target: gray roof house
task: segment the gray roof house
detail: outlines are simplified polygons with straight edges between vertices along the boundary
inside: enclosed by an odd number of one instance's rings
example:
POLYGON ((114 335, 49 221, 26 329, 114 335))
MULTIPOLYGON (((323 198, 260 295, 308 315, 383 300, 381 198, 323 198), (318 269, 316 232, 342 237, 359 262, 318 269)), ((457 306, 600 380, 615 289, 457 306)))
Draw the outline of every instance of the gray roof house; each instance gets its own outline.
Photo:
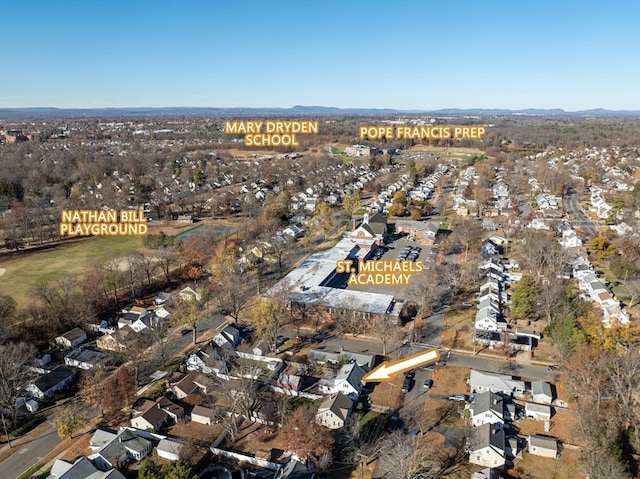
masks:
POLYGON ((470 406, 472 424, 476 427, 486 423, 495 424, 500 424, 513 420, 515 415, 515 404, 509 398, 505 398, 501 393, 495 393, 488 391, 476 394, 476 395, 470 406))
POLYGON ((541 381, 531 381, 531 389, 532 397, 533 401, 538 403, 545 404, 550 404, 554 401, 554 397, 551 384, 541 381))
POLYGON ((85 332, 79 328, 75 328, 55 338, 55 342, 66 348, 73 348, 82 343, 88 340, 85 332))
POLYGON ((501 479, 501 477, 494 469, 490 468, 486 468, 482 470, 477 472, 476 472, 471 475, 470 479, 501 479))
POLYGON ((140 461, 150 453, 153 447, 152 443, 148 440, 138 436, 132 431, 128 429, 122 429, 116 433, 110 430, 98 428, 94 434, 90 442, 90 446, 93 452, 88 458, 93 461, 98 468, 105 471, 119 466, 131 460, 140 461))
POLYGON ((227 347, 234 348, 239 344, 241 340, 240 333, 240 329, 236 325, 232 324, 228 324, 220 333, 213 338, 213 341, 220 347, 227 347))
POLYGON ((343 427, 347 420, 353 406, 353 401, 346 396, 339 392, 325 399, 319 406, 316 416, 316 422, 330 429, 338 429, 343 427))
POLYGON ((515 380, 510 376, 487 372, 479 371, 472 369, 470 372, 469 384, 471 388, 472 392, 479 393, 486 391, 497 392, 502 392, 508 395, 523 395, 525 390, 525 382, 520 380, 515 380))
POLYGON ((525 416, 530 417, 537 420, 548 421, 551 419, 552 412, 550 406, 546 405, 526 402, 525 405, 525 416))
POLYGON ((28 385, 26 388, 34 397, 39 398, 47 397, 48 398, 52 397, 56 392, 60 391, 73 382, 74 378, 73 373, 68 367, 60 365, 48 373, 36 379, 33 383, 28 385))
POLYGON ((558 451, 557 439, 550 437, 538 435, 530 435, 528 438, 528 452, 535 455, 557 459, 558 451))
POLYGON ((97 468, 85 457, 81 457, 72 463, 59 459, 57 459, 51 469, 49 477, 59 479, 125 479, 125 476, 120 473, 117 469, 113 469, 106 471, 101 471, 97 468))
POLYGON ((357 400, 362 386, 362 378, 365 374, 364 370, 354 363, 343 365, 336 376, 326 376, 321 379, 318 384, 320 391, 324 394, 333 394, 341 392, 352 400, 357 400))
POLYGON ((375 355, 371 354, 346 351, 336 352, 316 349, 310 351, 308 355, 309 360, 319 363, 331 363, 336 364, 345 361, 354 362, 357 364, 366 372, 370 371, 373 367, 375 363, 375 355))
POLYGON ((505 431, 500 427, 492 424, 486 423, 472 430, 468 440, 469 462, 475 464, 485 467, 499 468, 504 466, 507 460, 505 431))
POLYGON ((103 367, 111 360, 109 355, 91 346, 82 346, 71 351, 64 356, 64 361, 66 365, 87 370, 95 369, 103 367))

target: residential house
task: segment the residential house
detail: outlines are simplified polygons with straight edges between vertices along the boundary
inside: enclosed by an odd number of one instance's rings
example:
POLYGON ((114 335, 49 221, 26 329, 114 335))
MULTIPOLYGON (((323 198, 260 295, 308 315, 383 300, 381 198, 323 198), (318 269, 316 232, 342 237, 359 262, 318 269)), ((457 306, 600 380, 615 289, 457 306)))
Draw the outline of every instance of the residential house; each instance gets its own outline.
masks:
POLYGON ((308 359, 321 365, 332 364, 337 364, 341 362, 354 362, 357 364, 366 372, 370 371, 374 366, 376 357, 372 354, 355 352, 344 350, 339 352, 317 349, 309 351, 308 359))
POLYGON ((136 332, 139 332, 146 328, 152 329, 153 320, 152 322, 153 315, 152 311, 137 306, 133 306, 126 312, 124 316, 118 319, 118 328, 120 329, 128 326, 136 332))
POLYGON ((539 435, 530 435, 528 438, 528 452, 531 454, 556 459, 558 456, 558 446, 556 438, 539 435))
POLYGON ((74 378, 73 373, 70 369, 65 366, 59 365, 48 373, 43 375, 36 379, 33 383, 26 386, 27 391, 31 393, 35 397, 39 399, 44 398, 51 398, 55 393, 60 391, 73 382, 74 378))
POLYGON ((180 406, 174 403, 169 399, 163 396, 156 401, 144 400, 138 405, 134 405, 135 414, 131 421, 131 426, 137 429, 144 430, 153 430, 157 431, 171 418, 174 422, 184 417, 184 409, 180 406))
POLYGON ((492 307, 487 307, 478 311, 476 314, 474 325, 475 329, 480 330, 497 332, 507 330, 507 324, 504 318, 500 313, 496 313, 492 307))
POLYGON ((341 392, 352 400, 357 400, 362 387, 362 378, 366 372, 355 363, 351 363, 343 366, 335 376, 332 375, 323 377, 318 384, 320 391, 324 394, 333 394, 341 392))
POLYGON ((226 356, 226 354, 219 354, 222 352, 210 342, 209 344, 190 355, 187 359, 186 363, 188 371, 198 371, 207 374, 226 374, 228 371, 228 366, 226 356))
POLYGON ((173 294, 166 292, 160 292, 156 297, 154 301, 155 304, 159 306, 165 304, 170 303, 174 298, 173 294))
POLYGON ((282 234, 290 236, 292 238, 299 238, 303 236, 304 236, 304 230, 305 229, 300 226, 294 224, 290 225, 282 231, 282 234))
POLYGON ((471 474, 470 479, 501 479, 501 477, 497 472, 497 471, 491 468, 486 468, 482 470, 471 474))
POLYGON ((234 349, 241 341, 241 332, 238 326, 234 324, 226 324, 228 325, 213 338, 213 342, 218 346, 222 348, 229 348, 234 349))
POLYGON ((182 448, 182 444, 176 441, 166 438, 161 439, 156 447, 156 450, 159 457, 172 461, 176 461, 180 460, 180 452, 182 448))
POLYGON ((535 218, 527 225, 527 227, 538 230, 550 230, 550 227, 543 219, 535 218))
POLYGON ((106 429, 98 428, 90 441, 90 446, 93 452, 88 458, 101 470, 105 471, 110 469, 119 467, 129 461, 140 461, 150 453, 153 447, 152 442, 144 438, 139 436, 132 430, 124 428, 117 432, 106 429))
POLYGON ((494 424, 486 423, 472 429, 468 440, 469 462, 475 464, 485 467, 498 468, 502 467, 506 464, 507 456, 507 449, 505 433, 501 426, 494 424))
POLYGON ((470 406, 470 416, 472 421, 472 425, 476 427, 486 423, 495 424, 501 424, 512 421, 515 416, 515 404, 510 399, 505 397, 500 393, 495 393, 487 391, 475 395, 475 397, 470 406))
POLYGON ((301 391, 303 387, 304 381, 303 377, 295 375, 285 373, 281 373, 276 381, 275 386, 286 390, 295 391, 301 391))
POLYGON ((526 402, 525 405, 525 416, 532 418, 536 420, 546 421, 550 421, 552 413, 551 407, 547 405, 526 402))
POLYGON ((353 407, 354 402, 340 392, 328 396, 320 405, 316 414, 316 422, 330 429, 340 429, 344 426, 353 407))
POLYGON ((99 349, 117 352, 121 352, 127 350, 131 342, 136 339, 136 334, 131 328, 122 328, 112 333, 103 335, 96 340, 96 345, 99 349))
POLYGON ((531 388, 532 400, 537 403, 546 404, 550 404, 554 401, 554 396, 551 384, 541 381, 537 380, 531 382, 531 388))
POLYGON ((313 472, 308 469, 303 463, 294 459, 292 459, 282 467, 278 471, 273 479, 316 479, 317 475, 313 472))
POLYGON ((259 356, 263 356, 267 355, 270 350, 269 346, 266 341, 261 340, 253 347, 252 352, 254 355, 259 356))
POLYGON ((524 381, 518 380, 514 380, 511 376, 475 370, 471 368, 469 382, 472 392, 479 393, 486 391, 497 392, 501 392, 510 396, 512 395, 521 396, 525 393, 525 385, 524 381))
POLYGON ((79 328, 75 328, 55 338, 55 342, 65 348, 69 349, 74 348, 87 340, 86 332, 79 328))
POLYGON ((562 238, 560 238, 559 243, 565 248, 570 248, 577 247, 582 245, 582 241, 579 237, 574 229, 564 230, 562 233, 562 238))
POLYGON ((180 291, 179 294, 180 298, 186 301, 190 301, 195 299, 196 301, 200 301, 201 299, 201 295, 194 290, 194 289, 190 287, 186 287, 180 291))
POLYGON ((98 369, 106 366, 110 359, 109 355, 91 346, 87 346, 83 347, 77 348, 64 355, 64 361, 66 365, 86 370, 98 369))
POLYGON ((215 421, 215 415, 214 410, 206 407, 200 406, 195 406, 191 412, 191 421, 194 422, 207 425, 212 425, 215 421))
POLYGON ((48 477, 58 479, 125 479, 125 476, 120 473, 117 469, 111 469, 107 471, 100 471, 87 457, 80 457, 73 463, 60 459, 56 459, 52 467, 48 477))
POLYGON ((174 393, 178 399, 182 399, 191 394, 197 393, 199 392, 206 393, 207 389, 207 381, 197 373, 191 372, 177 382, 170 385, 169 387, 174 393))

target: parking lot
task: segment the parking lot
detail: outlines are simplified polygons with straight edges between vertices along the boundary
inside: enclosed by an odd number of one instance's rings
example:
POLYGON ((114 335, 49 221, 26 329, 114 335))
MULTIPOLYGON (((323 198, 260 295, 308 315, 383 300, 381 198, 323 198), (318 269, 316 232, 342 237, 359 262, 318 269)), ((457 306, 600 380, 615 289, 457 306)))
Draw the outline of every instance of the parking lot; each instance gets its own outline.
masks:
MULTIPOLYGON (((410 240, 405 238, 399 238, 379 250, 381 253, 375 254, 371 261, 392 260, 422 262, 424 269, 428 269, 433 262, 436 255, 431 253, 433 247, 424 245, 419 241, 410 240)), ((355 285, 347 286, 348 289, 367 292, 389 294, 399 299, 408 299, 409 295, 409 291, 423 273, 412 273, 410 285, 406 286, 394 285, 395 286, 386 285, 355 285)), ((348 280, 348 274, 343 279, 345 287, 348 280)))

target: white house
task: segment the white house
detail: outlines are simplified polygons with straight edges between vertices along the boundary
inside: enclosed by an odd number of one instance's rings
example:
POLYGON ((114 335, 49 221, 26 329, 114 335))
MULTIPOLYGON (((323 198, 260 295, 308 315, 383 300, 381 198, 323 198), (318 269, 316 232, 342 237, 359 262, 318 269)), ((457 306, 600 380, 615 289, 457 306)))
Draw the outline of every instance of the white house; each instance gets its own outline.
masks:
POLYGON ((472 430, 468 440, 469 462, 478 465, 485 467, 499 468, 505 465, 507 457, 506 452, 507 448, 505 434, 504 430, 498 425, 487 423, 473 429, 472 430))
POLYGON ((70 369, 65 366, 58 366, 49 372, 38 378, 32 383, 26 386, 27 391, 31 393, 35 397, 39 399, 44 397, 48 398, 52 397, 56 392, 60 391, 73 382, 74 378, 73 373, 70 369))
POLYGON ((137 435, 134 431, 125 428, 117 432, 106 429, 98 428, 90 441, 90 446, 93 452, 88 458, 100 469, 104 471, 114 468, 116 468, 130 460, 140 461, 150 453, 153 447, 152 442, 144 438, 137 435))
POLYGON ((200 301, 201 299, 201 295, 194 290, 194 289, 190 287, 186 287, 180 291, 179 295, 183 300, 190 301, 195 299, 196 301, 200 301))
POLYGON ((340 429, 344 426, 353 407, 353 401, 340 392, 339 392, 326 398, 319 406, 316 416, 316 422, 330 429, 340 429))
POLYGON ((75 328, 67 332, 62 335, 55 338, 55 342, 68 349, 74 348, 87 340, 86 332, 79 328, 75 328))
POLYGON ((524 394, 525 388, 525 382, 520 380, 515 380, 510 376, 471 369, 469 382, 472 392, 479 393, 487 391, 496 392, 501 392, 508 395, 515 395, 520 396, 524 394))
POLYGON ((100 479, 126 479, 117 469, 112 469, 108 471, 100 471, 97 467, 92 464, 90 460, 85 457, 80 457, 73 463, 68 462, 57 458, 52 467, 48 477, 59 479, 77 479, 81 478, 100 479))
POLYGON ((319 390, 324 394, 334 394, 340 392, 352 400, 357 400, 362 387, 362 378, 365 373, 363 369, 355 363, 351 363, 343 366, 335 376, 332 375, 323 377, 318 384, 319 390))
POLYGON ((215 414, 213 409, 208 408, 201 406, 195 406, 191 413, 191 421, 202 424, 209 425, 213 424, 215 420, 214 418, 215 414))
POLYGON ((525 415, 536 420, 545 421, 550 421, 552 413, 551 411, 551 407, 547 405, 531 403, 527 402, 525 405, 525 415))
POLYGON ((213 342, 215 342, 219 347, 234 348, 241 342, 241 338, 240 329, 236 325, 232 324, 228 324, 224 329, 213 338, 213 342))
POLYGON ((531 388, 532 398, 534 402, 544 404, 550 404, 554 401, 554 397, 551 384, 541 381, 531 381, 531 388))
POLYGON ((557 439, 550 437, 538 435, 530 435, 528 438, 528 452, 531 454, 551 458, 556 459, 558 455, 557 439))
POLYGON ((168 460, 174 461, 178 461, 180 458, 180 452, 182 447, 182 443, 165 438, 161 439, 156 447, 156 449, 158 456, 168 460))
POLYGON ((513 420, 515 413, 515 405, 510 401, 499 393, 494 393, 487 391, 475 395, 475 397, 470 406, 470 415, 473 426, 477 427, 485 423, 494 424, 502 424, 513 420))

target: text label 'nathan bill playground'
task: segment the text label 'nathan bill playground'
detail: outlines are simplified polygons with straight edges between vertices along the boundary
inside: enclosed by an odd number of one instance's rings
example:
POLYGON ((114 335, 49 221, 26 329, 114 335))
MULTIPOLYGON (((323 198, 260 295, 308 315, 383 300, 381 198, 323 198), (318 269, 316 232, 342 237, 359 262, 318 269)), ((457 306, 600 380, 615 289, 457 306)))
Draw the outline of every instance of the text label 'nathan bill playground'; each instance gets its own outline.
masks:
POLYGON ((232 134, 244 134, 244 142, 245 146, 265 147, 282 146, 299 146, 297 134, 317 134, 319 130, 317 121, 226 121, 224 127, 225 133, 232 134))
POLYGON ((147 220, 142 210, 63 210, 61 215, 60 230, 60 236, 106 236, 143 235, 148 232, 147 220))
POLYGON ((367 261, 340 260, 336 262, 336 273, 350 273, 347 285, 408 285, 410 281, 412 274, 421 272, 424 270, 422 261, 395 261, 391 260, 367 261))

